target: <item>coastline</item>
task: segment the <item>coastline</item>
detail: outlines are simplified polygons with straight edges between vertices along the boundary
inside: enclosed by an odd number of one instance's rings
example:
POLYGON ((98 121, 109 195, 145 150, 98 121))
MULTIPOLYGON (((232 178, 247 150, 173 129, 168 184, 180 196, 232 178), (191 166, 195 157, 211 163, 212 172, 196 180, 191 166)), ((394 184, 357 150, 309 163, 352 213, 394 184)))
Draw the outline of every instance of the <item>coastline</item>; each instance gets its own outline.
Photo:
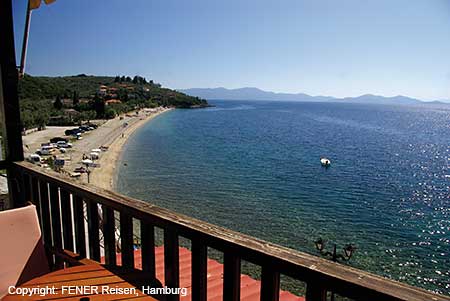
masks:
POLYGON ((106 152, 102 152, 98 162, 101 168, 93 170, 90 176, 90 184, 94 185, 103 189, 114 190, 115 184, 116 174, 118 161, 123 148, 129 138, 140 128, 145 124, 157 116, 169 111, 173 108, 168 108, 142 117, 136 122, 126 127, 122 134, 115 137, 110 143, 106 152))

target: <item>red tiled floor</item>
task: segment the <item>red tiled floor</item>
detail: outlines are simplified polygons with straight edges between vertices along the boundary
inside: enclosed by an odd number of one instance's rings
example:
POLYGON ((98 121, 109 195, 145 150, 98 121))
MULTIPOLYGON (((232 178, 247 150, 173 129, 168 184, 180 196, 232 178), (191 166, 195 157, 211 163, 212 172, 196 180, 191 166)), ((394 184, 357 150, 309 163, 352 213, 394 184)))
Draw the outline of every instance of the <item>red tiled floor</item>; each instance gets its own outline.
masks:
MULTIPOLYGON (((216 261, 208 258, 207 275, 207 291, 208 301, 222 301, 223 293, 223 265, 216 261)), ((188 290, 188 295, 180 298, 183 301, 191 301, 191 253, 187 248, 180 247, 179 250, 180 268, 180 287, 186 287, 188 290)), ((241 274, 241 301, 260 301, 260 289, 261 285, 259 281, 252 278, 247 275, 241 274)), ((164 285, 164 250, 163 246, 155 248, 156 276, 164 285)), ((299 297, 287 291, 280 291, 280 301, 305 301, 304 297, 299 297)), ((139 269, 141 268, 141 250, 137 250, 134 252, 135 262, 135 267, 139 269)), ((121 254, 117 254, 117 264, 121 265, 121 254)))

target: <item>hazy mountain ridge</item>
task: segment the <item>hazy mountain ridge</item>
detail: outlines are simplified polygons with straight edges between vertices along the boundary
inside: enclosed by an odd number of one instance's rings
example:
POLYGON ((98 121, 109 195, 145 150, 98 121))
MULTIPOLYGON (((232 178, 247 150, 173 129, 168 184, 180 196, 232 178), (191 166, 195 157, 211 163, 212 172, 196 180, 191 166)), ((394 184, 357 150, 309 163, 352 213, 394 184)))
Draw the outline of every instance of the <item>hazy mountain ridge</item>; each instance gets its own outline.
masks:
POLYGON ((199 88, 183 89, 177 90, 188 95, 200 97, 206 99, 241 100, 293 101, 329 102, 365 103, 380 104, 397 104, 408 105, 431 104, 439 104, 450 105, 449 103, 442 101, 438 101, 426 102, 421 100, 400 95, 391 97, 386 97, 377 95, 369 94, 353 97, 338 98, 329 96, 313 96, 302 93, 279 93, 267 91, 252 87, 248 87, 235 89, 228 89, 222 87, 218 88, 199 88))

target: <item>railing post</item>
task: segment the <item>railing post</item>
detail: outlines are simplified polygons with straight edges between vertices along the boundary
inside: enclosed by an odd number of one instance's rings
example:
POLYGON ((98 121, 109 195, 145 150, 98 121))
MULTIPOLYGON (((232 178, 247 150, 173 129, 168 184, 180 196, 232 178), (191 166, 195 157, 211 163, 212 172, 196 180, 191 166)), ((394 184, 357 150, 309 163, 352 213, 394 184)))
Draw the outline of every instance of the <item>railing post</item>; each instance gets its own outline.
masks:
POLYGON ((64 189, 60 189, 61 203, 61 213, 63 233, 63 238, 64 248, 70 251, 74 251, 73 237, 72 216, 72 210, 70 202, 70 193, 64 189))
MULTIPOLYGON (((60 209, 59 198, 58 187, 55 185, 50 183, 50 202, 51 216, 52 226, 53 246, 55 251, 58 252, 62 251, 62 245, 61 222, 60 209)), ((57 269, 63 268, 63 261, 60 256, 56 255, 55 258, 55 265, 57 269)))
POLYGON ((30 175, 26 173, 22 173, 22 186, 24 198, 24 202, 32 202, 32 192, 31 177, 30 175))
MULTIPOLYGON (((169 229, 164 229, 164 264, 165 272, 164 270, 165 280, 165 285, 170 288, 179 288, 179 244, 178 235, 173 230, 169 229)), ((167 295, 167 301, 179 301, 179 295, 167 295)))
POLYGON ((37 206, 38 208, 39 204, 39 194, 38 181, 36 177, 32 176, 30 176, 31 194, 31 202, 37 206))
POLYGON ((47 257, 49 261, 50 266, 53 270, 54 261, 53 263, 53 255, 49 252, 49 248, 53 245, 52 241, 51 230, 50 209, 48 187, 47 182, 41 180, 39 181, 40 203, 40 209, 42 217, 41 224, 42 222, 42 234, 46 251, 47 257))
POLYGON ((236 254, 228 252, 224 252, 224 268, 223 301, 240 301, 240 278, 241 262, 240 257, 236 254))
POLYGON ((317 283, 312 282, 308 282, 307 284, 306 295, 306 301, 326 301, 327 299, 327 292, 325 288, 319 284, 317 283))
POLYGON ((43 229, 42 218, 41 204, 39 196, 39 183, 36 177, 32 176, 34 177, 30 177, 31 183, 31 189, 32 189, 31 193, 32 203, 36 205, 37 213, 38 213, 38 217, 41 229, 43 229))
POLYGON ((140 227, 141 225, 141 241, 142 267, 143 271, 148 273, 153 279, 156 278, 155 259, 155 241, 154 226, 153 226, 146 222, 141 220, 140 227))
POLYGON ((85 234, 84 211, 83 200, 80 196, 73 195, 74 222, 75 238, 76 247, 76 251, 82 258, 86 258, 86 243, 85 234))
POLYGON ((261 275, 261 292, 260 297, 261 295, 260 301, 279 301, 280 278, 280 274, 276 271, 272 265, 263 265, 261 275))
POLYGON ((192 271, 191 276, 192 296, 192 300, 205 301, 207 300, 207 246, 202 242, 198 239, 192 239, 192 251, 191 255, 192 271))
POLYGON ((11 167, 7 169, 8 175, 8 188, 10 200, 9 202, 12 208, 16 208, 21 207, 25 205, 27 200, 26 200, 23 174, 20 170, 16 168, 11 167))
POLYGON ((122 262, 122 266, 129 269, 134 269, 134 259, 133 236, 133 228, 132 217, 125 213, 120 211, 120 228, 121 242, 122 262))
POLYGON ((103 220, 103 230, 104 244, 105 260, 105 264, 111 266, 116 266, 116 254, 115 231, 115 223, 114 210, 104 205, 102 206, 103 220))
POLYGON ((99 216, 98 207, 97 203, 91 200, 86 200, 87 206, 88 229, 89 241, 89 248, 90 258, 96 261, 100 261, 100 255, 99 232, 99 216))

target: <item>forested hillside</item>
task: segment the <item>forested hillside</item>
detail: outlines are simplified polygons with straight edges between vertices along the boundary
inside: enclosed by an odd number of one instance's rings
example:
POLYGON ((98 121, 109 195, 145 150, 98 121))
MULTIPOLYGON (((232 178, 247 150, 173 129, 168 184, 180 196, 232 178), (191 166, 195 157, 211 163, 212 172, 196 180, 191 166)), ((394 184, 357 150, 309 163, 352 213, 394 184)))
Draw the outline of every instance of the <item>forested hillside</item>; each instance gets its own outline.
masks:
POLYGON ((170 89, 164 88, 159 84, 140 76, 118 76, 114 77, 100 76, 90 76, 82 74, 76 76, 54 77, 37 77, 26 75, 19 81, 19 93, 22 122, 25 129, 37 126, 42 127, 46 125, 70 125, 97 118, 112 118, 119 114, 145 107, 170 106, 180 108, 190 108, 203 107, 208 105, 206 101, 197 97, 193 97, 170 89))

